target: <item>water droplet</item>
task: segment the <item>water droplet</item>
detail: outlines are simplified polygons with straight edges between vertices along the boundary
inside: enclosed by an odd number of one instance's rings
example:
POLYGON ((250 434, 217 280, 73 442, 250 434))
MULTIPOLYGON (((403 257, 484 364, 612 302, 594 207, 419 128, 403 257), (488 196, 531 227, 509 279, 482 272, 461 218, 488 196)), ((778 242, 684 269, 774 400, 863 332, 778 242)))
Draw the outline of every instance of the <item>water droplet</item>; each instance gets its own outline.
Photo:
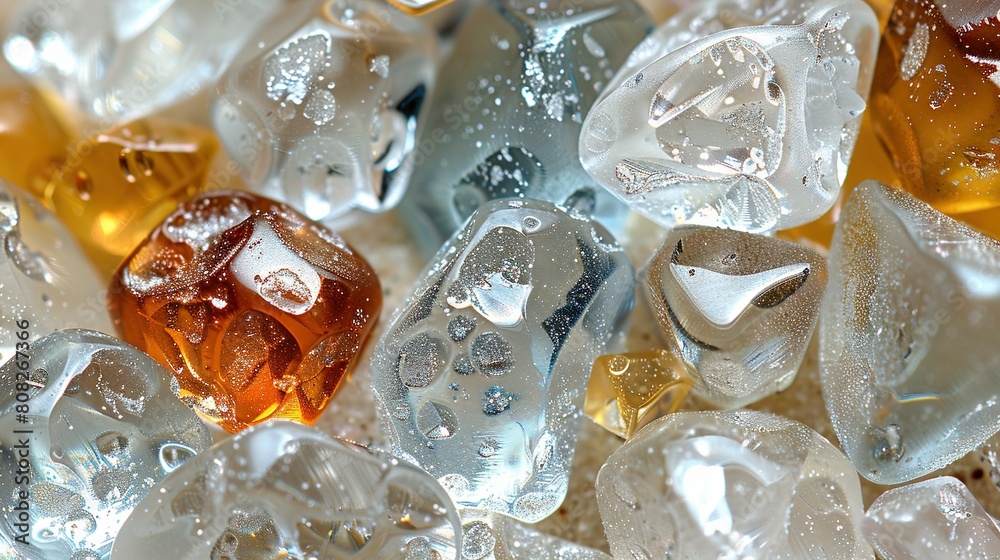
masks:
POLYGON ((496 545, 496 537, 491 529, 486 523, 480 521, 476 521, 463 526, 462 556, 463 560, 480 560, 493 553, 496 545))
POLYGON ((271 527, 274 523, 271 517, 265 512, 259 509, 252 509, 248 510, 236 510, 234 514, 228 519, 228 527, 234 531, 246 535, 251 535, 258 533, 271 527))
POLYGON ((905 447, 900 427, 895 424, 890 424, 876 436, 873 451, 874 458, 881 462, 888 462, 890 461, 899 462, 905 453, 905 447))
POLYGON ((322 33, 316 33, 295 40, 278 49, 266 60, 264 68, 265 84, 267 96, 274 101, 285 100, 297 105, 302 103, 317 75, 321 72, 329 51, 330 41, 329 37, 322 33))
POLYGON ((407 542, 405 552, 405 560, 441 560, 440 554, 433 550, 429 541, 426 537, 416 537, 407 542))
POLYGON ((572 216, 584 219, 590 218, 594 212, 597 204, 596 193, 592 188, 582 188, 575 191, 569 196, 565 200, 562 205, 572 216))
POLYGON ((628 370, 630 363, 630 359, 623 355, 619 354, 614 356, 607 362, 608 370, 612 375, 622 375, 628 370))
POLYGON ((945 105, 951 97, 955 88, 949 81, 943 81, 936 90, 933 91, 929 96, 929 104, 931 109, 935 110, 939 109, 945 105))
POLYGON ((464 353, 456 356, 452 366, 453 371, 462 375, 471 375, 475 370, 470 356, 464 353))
POLYGON ((516 397, 511 393, 506 392, 502 387, 494 385, 485 391, 483 399, 483 411, 488 415, 497 415, 509 409, 516 397))
POLYGON ((167 443, 160 447, 159 454, 160 463, 165 472, 169 473, 175 470, 185 462, 196 454, 195 450, 188 446, 176 443, 167 443))
POLYGON ((513 347, 501 335, 495 332, 487 332, 477 336, 472 345, 472 359, 476 367, 483 373, 490 376, 498 376, 506 374, 512 370, 514 363, 513 347))
POLYGON ((313 92, 309 97, 303 110, 303 116, 312 121, 318 126, 326 124, 333 120, 336 116, 337 104, 334 94, 327 90, 324 89, 313 92))
POLYGON ((585 144, 587 149, 592 152, 598 153, 606 151, 613 146, 618 137, 618 130, 616 124, 606 112, 602 112, 592 116, 587 128, 587 134, 585 138, 585 144))
MULTIPOLYGON (((511 512, 513 516, 522 519, 531 519, 539 517, 539 512, 552 511, 563 498, 563 492, 530 492, 523 495, 515 501, 511 512)), ((559 483, 549 483, 554 486, 559 483)))
POLYGON ((454 342, 461 342, 476 328, 476 322, 474 319, 460 315, 451 319, 448 324, 447 328, 449 336, 454 342))
POLYGON ((256 285, 258 293, 266 300, 286 312, 300 314, 312 306, 315 298, 309 286, 293 271, 288 268, 284 268, 271 272, 262 278, 258 275, 253 278, 256 285))
POLYGON ((919 71, 926 57, 930 39, 929 29, 926 23, 919 22, 915 26, 913 33, 903 50, 904 55, 901 61, 900 72, 902 79, 908 81, 915 77, 919 71))
POLYGON ((980 173, 991 171, 995 171, 996 167, 996 156, 993 152, 987 151, 972 147, 964 149, 962 154, 971 165, 980 173))
POLYGON ((100 435, 94 440, 98 451, 106 457, 113 459, 120 460, 127 458, 130 446, 128 438, 120 432, 114 431, 109 431, 100 435))
POLYGON ((444 341, 428 333, 418 333, 405 341, 400 348, 397 360, 397 371, 403 384, 409 387, 418 388, 428 386, 445 366, 448 355, 448 348, 444 341))
POLYGON ((614 494, 625 504, 632 509, 639 509, 641 501, 630 489, 627 482, 620 478, 615 478, 612 487, 614 494))
POLYGON ((206 250, 213 239, 225 231, 230 229, 252 216, 249 207, 242 199, 234 198, 231 204, 220 207, 213 205, 210 199, 204 199, 203 205, 190 212, 176 212, 167 218, 162 227, 165 237, 175 243, 183 243, 200 250, 206 250))
POLYGON ((493 456, 499 451, 499 443, 497 439, 487 436, 479 447, 478 454, 486 459, 493 456))
POLYGON ((92 480, 92 486, 94 493, 100 500, 108 502, 122 499, 130 492, 133 482, 132 476, 129 472, 121 470, 109 470, 98 473, 92 480))
POLYGON ((32 249, 22 240, 19 229, 15 228, 8 232, 4 240, 4 249, 8 259, 28 278, 49 284, 53 284, 58 278, 45 255, 32 249))
POLYGON ((63 524, 63 531, 73 542, 80 543, 89 536, 97 529, 97 522, 93 515, 87 511, 82 509, 78 509, 67 515, 66 520, 63 524))
POLYGON ((284 121, 289 121, 295 118, 297 114, 297 111, 294 104, 290 101, 286 101, 280 103, 277 110, 277 114, 280 119, 284 121))
POLYGON ((239 545, 239 537, 234 533, 226 529, 216 542, 212 554, 212 560, 216 559, 216 552, 224 558, 231 558, 233 553, 235 553, 239 545))
POLYGON ((403 402, 399 402, 393 407, 392 412, 393 416, 397 419, 401 421, 405 421, 409 419, 412 413, 411 407, 407 403, 403 402))

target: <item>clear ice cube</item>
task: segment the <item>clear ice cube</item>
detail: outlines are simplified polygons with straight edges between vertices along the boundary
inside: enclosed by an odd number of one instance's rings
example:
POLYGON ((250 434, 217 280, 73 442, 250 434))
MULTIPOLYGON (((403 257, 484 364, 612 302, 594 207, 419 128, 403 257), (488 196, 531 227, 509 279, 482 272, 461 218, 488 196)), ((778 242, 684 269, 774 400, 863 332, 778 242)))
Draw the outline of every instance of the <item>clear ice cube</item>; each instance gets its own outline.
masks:
POLYGON ((1000 388, 995 373, 1000 364, 996 351, 1000 330, 1000 244, 894 188, 869 180, 854 190, 842 209, 829 254, 830 279, 820 318, 820 373, 825 403, 842 447, 863 476, 881 484, 899 484, 944 467, 980 445, 1000 429, 1000 388))
POLYGON ((424 109, 435 80, 436 37, 424 23, 374 0, 342 0, 335 2, 293 2, 277 13, 270 24, 251 39, 252 43, 221 78, 213 111, 214 128, 235 164, 230 170, 244 177, 251 191, 285 202, 312 219, 343 226, 364 214, 387 211, 401 199, 414 164, 414 151, 424 125, 424 109))
POLYGON ((1000 532, 994 521, 965 485, 957 479, 945 476, 890 489, 879 497, 867 511, 866 532, 879 557, 886 560, 919 559, 935 560, 1000 558, 1000 532))
POLYGON ((111 551, 113 560, 183 560, 265 558, 321 558, 325 560, 379 560, 387 557, 408 560, 460 560, 461 521, 447 494, 434 479, 415 467, 349 442, 333 439, 318 431, 293 422, 272 420, 222 441, 175 471, 139 504, 123 528, 111 551))
POLYGON ((105 304, 106 287, 76 241, 54 214, 43 206, 31 195, 12 184, 0 181, 0 235, 3 245, 0 255, 0 364, 14 357, 20 331, 25 330, 28 341, 62 328, 84 328, 109 333, 114 332, 105 304), (29 326, 25 329, 17 328, 18 323, 24 321, 29 326))
POLYGON ((30 0, 23 3, 12 20, 3 46, 4 54, 13 67, 29 78, 52 87, 67 101, 106 126, 143 116, 190 97, 203 87, 214 82, 256 29, 265 23, 282 3, 273 0, 206 1, 202 0, 93 0, 85 2, 30 0))
POLYGON ((834 203, 846 174, 871 80, 879 28, 871 9, 859 0, 826 0, 822 2, 713 0, 682 9, 636 48, 587 116, 580 138, 579 154, 588 174, 632 208, 667 227, 687 223, 717 226, 753 232, 765 232, 805 224, 823 215, 834 203))
POLYGON ((29 560, 65 558, 89 560, 107 559, 117 533, 134 508, 162 479, 212 444, 206 425, 172 392, 172 374, 141 351, 105 334, 84 330, 65 330, 43 337, 24 351, 29 357, 16 356, 0 368, 0 469, 0 495, 6 496, 0 508, 0 551, 6 546, 14 558, 29 560), (16 539, 23 529, 30 529, 24 542, 16 539))
POLYGON ((496 198, 525 197, 563 203, 575 194, 595 206, 594 211, 610 226, 609 218, 621 220, 625 209, 591 180, 580 165, 576 146, 584 117, 630 49, 644 37, 652 25, 639 6, 630 0, 576 0, 566 3, 531 0, 502 0, 480 4, 464 21, 457 32, 452 56, 443 63, 439 84, 431 101, 425 136, 415 150, 416 167, 405 203, 411 208, 404 216, 427 248, 434 250, 446 239, 483 203, 496 198))
POLYGON ((671 346, 686 363, 695 381, 694 392, 720 407, 735 408, 746 405, 788 387, 793 381, 804 356, 816 323, 827 280, 826 262, 818 253, 801 245, 767 236, 700 226, 683 226, 673 229, 649 264, 646 277, 647 291, 657 318, 671 346))
POLYGON ((873 554, 862 533, 863 507, 859 477, 843 453, 807 426, 769 413, 745 410, 728 412, 698 412, 670 414, 646 426, 612 454, 597 476, 597 498, 605 531, 615 558, 762 558, 775 559, 830 558, 871 559, 873 554))
POLYGON ((460 506, 491 510, 533 523, 554 512, 564 498, 592 361, 603 352, 632 307, 635 271, 624 252, 600 225, 547 202, 528 200, 501 200, 488 203, 475 213, 468 224, 443 246, 385 332, 372 358, 372 383, 383 428, 394 452, 421 466, 441 482, 460 506))

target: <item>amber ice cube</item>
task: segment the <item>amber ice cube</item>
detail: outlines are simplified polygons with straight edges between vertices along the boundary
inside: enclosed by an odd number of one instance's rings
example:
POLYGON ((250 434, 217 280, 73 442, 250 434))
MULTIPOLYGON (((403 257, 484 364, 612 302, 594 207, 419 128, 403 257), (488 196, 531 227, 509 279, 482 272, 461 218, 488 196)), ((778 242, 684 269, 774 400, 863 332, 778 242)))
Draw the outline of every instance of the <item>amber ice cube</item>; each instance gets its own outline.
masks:
POLYGON ((657 418, 676 411, 692 387, 692 382, 682 361, 667 350, 658 349, 647 351, 605 355, 597 358, 594 362, 583 411, 602 427, 626 439, 639 429, 657 418))
POLYGON ((122 338, 144 350, 173 371, 178 381, 181 397, 232 433, 270 418, 284 418, 312 424, 322 412, 353 363, 378 314, 381 304, 381 287, 371 267, 336 234, 278 202, 245 193, 225 192, 202 195, 181 205, 121 264, 109 291, 109 308, 122 338))
POLYGON ((1000 206, 1000 87, 997 82, 997 57, 1000 50, 1000 23, 997 19, 999 1, 947 0, 899 0, 895 4, 881 42, 871 95, 872 113, 881 139, 889 150, 907 191, 945 213, 954 214, 983 210, 1000 206))
POLYGON ((202 190, 213 158, 218 149, 218 141, 210 130, 190 124, 154 119, 142 119, 99 133, 71 148, 66 157, 65 165, 45 188, 44 199, 77 238, 105 277, 181 202, 190 198, 202 190))
POLYGON ((24 83, 0 87, 0 155, 0 177, 37 195, 41 193, 65 156, 67 147, 70 143, 69 128, 50 107, 40 92, 24 83))

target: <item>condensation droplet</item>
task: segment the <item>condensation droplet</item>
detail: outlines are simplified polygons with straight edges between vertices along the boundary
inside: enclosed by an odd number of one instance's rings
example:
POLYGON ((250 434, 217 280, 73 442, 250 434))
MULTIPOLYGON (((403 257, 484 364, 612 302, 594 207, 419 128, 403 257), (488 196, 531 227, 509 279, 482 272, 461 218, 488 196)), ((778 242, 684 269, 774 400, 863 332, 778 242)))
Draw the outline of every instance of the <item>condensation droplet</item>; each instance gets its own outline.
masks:
POLYGON ((432 548, 429 540, 425 537, 416 537, 407 542, 405 553, 405 560, 441 560, 441 556, 432 548))
POLYGON ((920 22, 915 25, 914 31, 904 49, 904 54, 901 62, 900 71, 902 79, 907 81, 916 76, 922 66, 927 54, 930 38, 929 29, 927 24, 920 22))
POLYGON ((483 399, 483 411, 488 415, 496 415, 508 410, 515 399, 515 395, 507 392, 501 387, 494 385, 485 391, 483 399))
POLYGON ((499 450, 499 443, 497 439, 489 436, 484 439, 477 453, 482 457, 487 458, 494 456, 499 450))
POLYGON ((526 233, 532 233, 536 231, 540 227, 541 223, 539 219, 533 216, 526 216, 522 221, 522 227, 526 233))
POLYGON ((371 60, 370 67, 370 71, 378 75, 383 79, 387 79, 389 75, 390 63, 390 57, 387 55, 378 55, 371 60))
POLYGON ((311 94, 308 99, 303 109, 303 116, 310 120, 317 126, 326 124, 333 120, 336 116, 337 104, 333 93, 325 89, 321 89, 311 94))
POLYGON ((463 560, 480 560, 493 553, 496 545, 496 537, 491 529, 486 523, 480 521, 476 521, 463 526, 462 556, 463 560))
POLYGON ((94 441, 99 452, 106 457, 121 460, 127 457, 130 445, 127 437, 121 433, 116 431, 108 431, 98 436, 94 441))
POLYGON ((506 374, 512 370, 514 363, 513 347, 500 334, 493 332, 487 332, 477 336, 472 345, 472 359, 476 367, 483 373, 490 376, 498 376, 506 374))
POLYGON ((615 355, 607 362, 609 372, 613 375, 623 375, 628 369, 630 364, 630 360, 627 356, 620 355, 615 355))
POLYGON ((476 322, 474 319, 461 315, 459 315, 451 319, 448 324, 447 328, 449 336, 453 341, 458 342, 465 340, 468 335, 476 328, 476 322))
POLYGON ((427 333, 419 333, 405 341, 400 348, 397 360, 397 370, 400 378, 404 385, 415 388, 426 387, 431 383, 445 366, 448 355, 447 345, 444 341, 427 333))
POLYGON ((171 472, 175 470, 188 460, 197 454, 195 450, 188 446, 176 443, 169 443, 162 445, 159 451, 159 457, 160 463, 165 472, 171 472))

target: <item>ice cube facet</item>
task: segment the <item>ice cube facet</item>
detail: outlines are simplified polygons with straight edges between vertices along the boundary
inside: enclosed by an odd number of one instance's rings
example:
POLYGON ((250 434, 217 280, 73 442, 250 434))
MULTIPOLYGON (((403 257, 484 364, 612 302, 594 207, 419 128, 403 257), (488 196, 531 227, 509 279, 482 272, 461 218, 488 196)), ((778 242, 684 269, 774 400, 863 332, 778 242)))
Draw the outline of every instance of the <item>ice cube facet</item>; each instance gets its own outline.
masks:
POLYGON ((50 2, 46 0, 32 0, 23 3, 13 20, 4 45, 4 54, 13 67, 29 78, 52 87, 68 102, 106 125, 145 115, 191 96, 215 80, 253 32, 267 20, 281 3, 269 0, 241 0, 237 2, 206 2, 202 0, 155 0, 140 2, 125 0, 97 0, 89 2, 50 2))
POLYGON ((0 259, 0 359, 6 361, 13 357, 18 342, 27 342, 61 328, 85 328, 111 333, 113 329, 104 301, 106 291, 104 285, 91 264, 83 255, 80 247, 57 217, 29 194, 9 183, 0 180, 0 233, 3 243, 0 259), (25 329, 18 328, 18 323, 23 321, 28 325, 25 329), (18 333, 26 332, 27 339, 20 339, 18 333))
POLYGON ((579 164, 577 145, 583 119, 609 78, 651 26, 647 17, 633 1, 581 0, 566 4, 531 0, 504 0, 480 4, 464 21, 456 34, 453 55, 443 63, 439 84, 431 103, 425 136, 415 150, 416 167, 405 203, 412 210, 403 215, 431 251, 449 237, 479 206, 489 200, 508 197, 525 197, 563 203, 575 194, 590 199, 586 204, 596 204, 595 214, 603 218, 622 217, 624 208, 594 183, 579 164))
POLYGON ((1000 557, 1000 531, 993 520, 964 484, 955 478, 945 476, 890 489, 879 497, 867 511, 866 532, 879 557, 886 560, 917 559, 984 559, 1000 557))

